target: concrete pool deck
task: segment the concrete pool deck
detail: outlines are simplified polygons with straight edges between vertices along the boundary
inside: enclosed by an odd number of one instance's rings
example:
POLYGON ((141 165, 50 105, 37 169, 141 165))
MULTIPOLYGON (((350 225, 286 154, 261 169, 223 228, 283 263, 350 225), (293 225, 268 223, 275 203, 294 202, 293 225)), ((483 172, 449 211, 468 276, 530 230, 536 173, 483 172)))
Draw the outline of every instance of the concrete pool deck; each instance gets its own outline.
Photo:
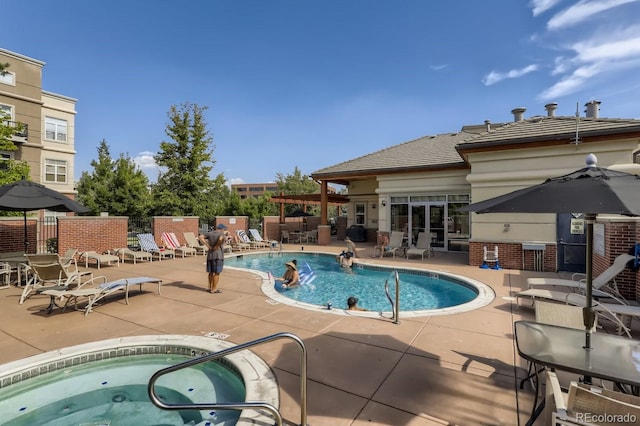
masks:
MULTIPOLYGON (((524 424, 529 416, 533 400, 533 392, 528 384, 523 391, 518 388, 520 379, 525 376, 527 365, 517 354, 513 337, 513 321, 534 318, 533 309, 525 307, 516 309, 512 294, 524 288, 527 277, 558 275, 516 270, 486 270, 466 265, 467 254, 439 253, 429 260, 396 258, 370 259, 371 245, 358 244, 364 262, 414 267, 447 272, 472 278, 490 286, 497 295, 491 303, 477 310, 449 315, 400 318, 399 325, 387 319, 361 316, 330 315, 276 303, 261 292, 262 280, 254 275, 229 268, 224 271, 220 282, 221 294, 207 294, 204 257, 200 256, 92 269, 95 275, 106 275, 110 280, 135 276, 149 276, 163 279, 161 296, 154 286, 143 286, 141 295, 136 288, 130 291, 130 305, 124 304, 124 295, 114 294, 86 317, 80 312, 55 310, 50 316, 40 311, 48 305, 49 297, 35 295, 19 306, 20 288, 0 289, 0 364, 59 348, 115 337, 162 334, 187 334, 201 336, 215 332, 229 342, 243 343, 281 332, 291 332, 303 340, 308 352, 308 424, 313 425, 507 425, 524 424)), ((273 369, 279 383, 281 412, 286 424, 300 424, 299 349, 291 340, 280 339, 252 349, 273 369)), ((329 246, 305 245, 305 251, 340 252, 344 245, 341 241, 329 246)), ((285 249, 300 249, 298 245, 285 245, 285 249)))

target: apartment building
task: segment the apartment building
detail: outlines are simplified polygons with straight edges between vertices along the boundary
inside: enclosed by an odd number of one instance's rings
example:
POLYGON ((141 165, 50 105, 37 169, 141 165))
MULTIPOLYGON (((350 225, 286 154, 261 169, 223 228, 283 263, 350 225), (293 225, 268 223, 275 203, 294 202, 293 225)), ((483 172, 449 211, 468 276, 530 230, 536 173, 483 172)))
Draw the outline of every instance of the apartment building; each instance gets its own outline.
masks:
POLYGON ((236 191, 239 195, 241 199, 244 199, 252 197, 255 198, 265 195, 266 193, 277 194, 278 192, 278 185, 274 182, 269 183, 253 183, 231 184, 231 191, 236 191))
MULTIPOLYGON (((18 149, 12 152, 0 150, 0 158, 26 161, 30 168, 30 179, 73 198, 75 194, 73 181, 75 150, 74 140, 76 99, 43 90, 42 85, 42 74, 45 62, 0 48, 0 63, 9 64, 5 74, 0 77, 0 110, 9 116, 8 124, 21 129, 12 139, 18 149)), ((52 212, 45 212, 45 216, 55 214, 52 212)))

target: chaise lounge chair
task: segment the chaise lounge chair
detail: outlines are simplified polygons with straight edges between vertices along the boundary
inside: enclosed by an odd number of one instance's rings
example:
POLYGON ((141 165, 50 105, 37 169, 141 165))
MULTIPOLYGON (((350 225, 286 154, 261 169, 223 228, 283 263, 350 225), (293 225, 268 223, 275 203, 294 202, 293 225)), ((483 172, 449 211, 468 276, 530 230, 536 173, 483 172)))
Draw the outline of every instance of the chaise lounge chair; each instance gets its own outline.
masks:
POLYGON ((46 294, 53 298, 67 298, 65 304, 61 307, 64 311, 72 301, 77 310, 78 299, 83 298, 87 298, 87 305, 83 308, 85 316, 89 314, 97 303, 115 292, 120 290, 125 292, 125 302, 129 305, 129 287, 137 284, 142 292, 142 284, 147 283, 158 284, 158 294, 160 294, 162 280, 157 278, 147 277, 141 277, 125 278, 109 282, 106 281, 106 277, 100 276, 86 282, 77 288, 68 290, 50 289, 43 291, 42 294, 46 294))
POLYGON ((376 257, 376 250, 380 250, 380 259, 386 254, 391 253, 394 259, 397 250, 401 248, 403 242, 404 236, 404 232, 400 231, 392 231, 390 239, 388 245, 384 246, 374 246, 374 257, 376 257))
POLYGON ((160 260, 167 258, 175 258, 175 251, 168 248, 160 249, 156 243, 154 238, 152 234, 148 233, 142 233, 137 235, 141 250, 150 253, 155 256, 160 260))
POLYGON ((207 250, 205 246, 202 245, 196 236, 193 232, 183 232, 183 235, 185 239, 187 246, 195 249, 197 253, 201 253, 200 252, 204 255, 206 255, 207 250))
POLYGON ((411 248, 407 249, 406 254, 407 260, 410 255, 419 255, 422 257, 422 261, 424 261, 424 256, 426 252, 427 257, 431 257, 431 239, 430 235, 425 232, 419 232, 417 241, 416 246, 411 248))
POLYGON ((84 258, 85 262, 85 267, 88 268, 90 260, 95 261, 97 265, 97 269, 100 269, 101 265, 105 263, 111 266, 111 262, 116 262, 116 264, 119 268, 120 258, 113 254, 108 253, 100 254, 95 251, 86 251, 80 254, 80 259, 84 258))
POLYGON ((165 246, 175 251, 176 254, 180 254, 182 258, 189 255, 194 256, 197 254, 196 249, 191 247, 186 246, 181 246, 179 241, 176 236, 174 232, 166 232, 162 234, 162 239, 165 244, 165 246))
MULTIPOLYGON (((625 299, 618 291, 615 281, 616 276, 623 272, 629 262, 635 259, 635 256, 627 254, 622 254, 616 257, 612 265, 592 280, 593 284, 593 293, 595 297, 611 297, 624 303, 625 299)), ((528 278, 527 283, 530 289, 541 287, 561 287, 575 291, 576 290, 583 292, 585 289, 585 278, 579 280, 573 279, 545 278, 528 278)), ((585 275, 583 274, 573 274, 573 278, 585 275)))
MULTIPOLYGON (((626 333, 631 339, 631 335, 627 323, 633 318, 640 318, 640 306, 633 306, 622 304, 606 303, 602 303, 596 300, 592 300, 592 306, 594 311, 600 314, 601 317, 606 318, 613 322, 617 327, 618 334, 626 333)), ((520 306, 519 300, 523 297, 531 298, 533 306, 539 300, 549 300, 581 307, 585 307, 587 300, 585 296, 575 293, 570 293, 557 290, 537 289, 529 289, 516 293, 516 305, 520 306)))
POLYGON ((245 244, 249 244, 250 248, 259 248, 264 247, 264 244, 256 242, 251 240, 244 230, 236 230, 236 233, 238 237, 239 242, 245 244))
POLYGON ((115 249, 115 254, 119 256, 122 263, 125 263, 127 259, 132 260, 135 265, 139 260, 152 262, 152 257, 151 253, 146 252, 142 251, 134 251, 128 248, 122 248, 118 249, 115 249))
POLYGON ((278 246, 278 241, 276 240, 265 240, 260 234, 257 229, 249 229, 251 236, 255 242, 263 244, 263 247, 269 247, 274 248, 278 246))
MULTIPOLYGON (((81 285, 82 278, 86 276, 93 277, 92 271, 72 272, 67 270, 62 264, 57 254, 41 254, 37 255, 25 255, 28 262, 27 266, 30 277, 26 282, 18 304, 21 304, 29 297, 34 294, 40 294, 44 291, 50 289, 64 290, 74 285, 81 285)), ((53 298, 47 310, 51 310, 53 306, 53 298)))

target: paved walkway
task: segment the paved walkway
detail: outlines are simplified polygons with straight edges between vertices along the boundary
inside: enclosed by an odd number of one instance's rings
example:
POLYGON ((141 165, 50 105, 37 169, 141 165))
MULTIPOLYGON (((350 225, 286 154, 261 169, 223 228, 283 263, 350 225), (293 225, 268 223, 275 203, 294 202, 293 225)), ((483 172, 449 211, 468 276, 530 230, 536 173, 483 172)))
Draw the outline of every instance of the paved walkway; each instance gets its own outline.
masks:
MULTIPOLYGON (((519 377, 524 377, 526 364, 516 353, 511 324, 518 319, 533 319, 533 311, 527 307, 517 310, 509 296, 523 287, 526 277, 539 273, 506 270, 496 271, 466 266, 466 254, 438 253, 430 260, 370 259, 371 247, 365 247, 361 260, 365 262, 403 265, 459 274, 484 282, 496 292, 496 299, 489 305, 475 311, 451 315, 401 319, 400 325, 383 318, 370 318, 315 312, 273 303, 261 293, 261 280, 248 272, 226 269, 220 282, 221 294, 207 294, 203 257, 199 257, 103 267, 93 272, 114 279, 142 275, 163 278, 162 295, 151 285, 143 286, 143 295, 132 289, 129 305, 114 295, 85 318, 81 312, 56 310, 50 316, 40 311, 48 304, 48 297, 35 296, 18 305, 20 290, 14 287, 0 291, 0 363, 6 362, 67 346, 115 337, 152 334, 183 334, 202 335, 212 332, 227 334, 230 342, 242 343, 280 332, 291 332, 303 339, 308 351, 308 423, 314 426, 327 425, 502 425, 524 424, 532 404, 532 393, 528 386, 522 392, 517 387, 519 377)), ((281 411, 287 425, 300 423, 299 388, 299 352, 295 344, 283 339, 254 348, 255 352, 269 364, 276 374, 280 389, 281 411)), ((336 244, 329 247, 305 246, 305 251, 339 252, 344 247, 336 244)))

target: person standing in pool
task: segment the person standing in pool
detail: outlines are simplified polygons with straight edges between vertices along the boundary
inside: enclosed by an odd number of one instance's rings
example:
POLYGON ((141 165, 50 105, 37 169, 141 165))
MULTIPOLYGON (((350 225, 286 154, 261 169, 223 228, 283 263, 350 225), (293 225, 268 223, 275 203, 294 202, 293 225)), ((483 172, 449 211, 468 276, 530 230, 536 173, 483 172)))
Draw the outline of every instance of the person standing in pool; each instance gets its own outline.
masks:
POLYGON ((199 235, 199 239, 208 250, 207 253, 206 270, 208 274, 208 293, 222 293, 217 287, 224 264, 224 256, 223 247, 227 233, 227 226, 221 223, 222 224, 217 225, 216 229, 204 234, 199 235))
POLYGON ((357 253, 355 243, 347 236, 344 240, 347 246, 345 250, 340 253, 339 257, 340 265, 343 267, 351 267, 353 263, 353 258, 357 257, 357 253))
POLYGON ((297 260, 293 260, 285 264, 287 269, 282 277, 274 278, 275 281, 281 281, 284 288, 291 288, 299 285, 299 279, 300 281, 299 275, 297 269, 297 260))

